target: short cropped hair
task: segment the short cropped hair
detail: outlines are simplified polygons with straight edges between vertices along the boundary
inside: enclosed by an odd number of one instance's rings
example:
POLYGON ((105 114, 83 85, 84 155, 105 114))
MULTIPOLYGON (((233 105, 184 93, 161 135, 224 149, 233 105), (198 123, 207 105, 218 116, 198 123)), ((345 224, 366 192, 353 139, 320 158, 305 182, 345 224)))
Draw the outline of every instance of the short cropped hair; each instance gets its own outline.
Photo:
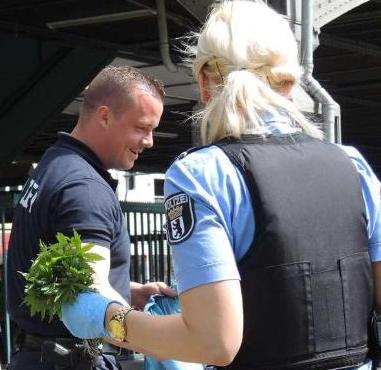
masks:
POLYGON ((92 111, 102 105, 107 105, 116 114, 124 112, 126 108, 131 101, 131 93, 136 89, 141 89, 146 91, 153 96, 163 102, 165 95, 162 82, 156 79, 152 76, 138 69, 128 66, 107 66, 98 73, 85 90, 84 94, 84 98, 81 110, 81 114, 86 114, 92 111))

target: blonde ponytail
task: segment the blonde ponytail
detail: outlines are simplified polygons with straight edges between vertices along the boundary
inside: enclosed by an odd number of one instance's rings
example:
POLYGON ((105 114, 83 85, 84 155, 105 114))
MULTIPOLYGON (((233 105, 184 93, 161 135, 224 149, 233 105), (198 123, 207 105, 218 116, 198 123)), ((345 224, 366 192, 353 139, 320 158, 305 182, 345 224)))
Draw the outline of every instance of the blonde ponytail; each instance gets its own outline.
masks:
POLYGON ((239 138, 246 132, 254 133, 260 135, 265 133, 260 116, 260 112, 274 112, 280 109, 288 113, 291 118, 302 131, 314 137, 322 138, 321 131, 309 122, 291 101, 276 92, 266 83, 251 72, 246 70, 238 70, 230 73, 223 78, 225 83, 216 88, 213 97, 202 111, 198 113, 198 117, 200 124, 201 139, 203 144, 210 144, 228 136, 239 138))
POLYGON ((185 51, 192 60, 194 74, 197 80, 202 72, 216 85, 205 108, 193 117, 201 121, 200 129, 202 142, 207 145, 228 136, 239 137, 246 132, 264 134, 263 122, 260 117, 263 112, 283 111, 289 114, 295 126, 308 135, 321 139, 323 135, 319 128, 309 122, 290 99, 282 95, 282 86, 295 86, 301 74, 301 69, 298 62, 297 44, 286 20, 262 2, 255 2, 244 0, 224 1, 213 9, 200 33, 194 34, 192 38, 197 40, 197 45, 186 44, 185 51))

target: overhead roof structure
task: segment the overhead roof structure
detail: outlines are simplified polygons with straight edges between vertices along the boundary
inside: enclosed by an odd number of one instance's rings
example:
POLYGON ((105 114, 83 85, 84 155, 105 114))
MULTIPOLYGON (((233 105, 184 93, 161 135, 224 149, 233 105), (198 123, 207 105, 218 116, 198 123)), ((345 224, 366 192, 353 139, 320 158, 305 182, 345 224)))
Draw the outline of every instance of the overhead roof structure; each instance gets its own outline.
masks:
POLYGON ((370 162, 379 177, 381 176, 381 44, 381 0, 365 2, 361 5, 351 10, 321 27, 319 37, 320 46, 316 50, 314 55, 315 65, 315 76, 341 106, 343 143, 356 146, 370 162))
MULTIPOLYGON (((44 151, 55 141, 57 131, 70 131, 75 124, 83 89, 102 67, 110 63, 117 65, 131 65, 153 74, 164 81, 167 94, 162 122, 154 137, 155 147, 142 154, 134 170, 148 172, 162 172, 179 153, 192 146, 194 135, 192 125, 185 119, 198 103, 197 85, 188 71, 181 67, 181 54, 176 50, 180 45, 180 37, 192 30, 198 29, 213 0, 3 0, 0 4, 0 39, 2 50, 0 61, 1 88, 0 93, 0 186, 18 184, 24 181, 31 163, 37 162, 44 151)), ((358 146, 380 176, 381 172, 380 125, 381 103, 381 1, 347 0, 315 1, 315 27, 319 34, 319 44, 314 55, 314 76, 333 96, 341 106, 343 143, 358 146)), ((291 14, 300 4, 300 0, 276 0, 267 2, 284 14, 291 14)), ((296 11, 295 22, 300 22, 296 11)))

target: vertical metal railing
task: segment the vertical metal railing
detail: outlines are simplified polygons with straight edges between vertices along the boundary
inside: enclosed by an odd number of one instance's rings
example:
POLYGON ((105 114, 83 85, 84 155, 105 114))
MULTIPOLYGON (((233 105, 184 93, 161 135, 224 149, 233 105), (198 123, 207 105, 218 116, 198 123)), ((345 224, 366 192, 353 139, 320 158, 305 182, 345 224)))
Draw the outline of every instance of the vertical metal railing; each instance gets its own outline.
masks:
POLYGON ((131 243, 131 266, 130 275, 132 280, 142 283, 153 281, 163 281, 170 285, 172 277, 171 258, 170 249, 166 239, 165 224, 164 207, 162 203, 141 203, 121 202, 121 206, 124 213, 131 243))

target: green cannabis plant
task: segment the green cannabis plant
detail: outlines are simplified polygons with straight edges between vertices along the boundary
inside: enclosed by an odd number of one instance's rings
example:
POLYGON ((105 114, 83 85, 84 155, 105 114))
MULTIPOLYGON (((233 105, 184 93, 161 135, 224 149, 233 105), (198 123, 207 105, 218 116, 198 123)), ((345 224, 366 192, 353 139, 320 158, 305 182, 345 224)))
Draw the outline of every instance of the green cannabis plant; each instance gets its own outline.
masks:
POLYGON ((26 280, 24 303, 29 307, 32 316, 39 312, 43 320, 46 316, 50 322, 56 316, 61 319, 61 306, 65 303, 72 303, 80 292, 87 291, 95 291, 91 287, 93 280, 92 278, 93 270, 90 263, 104 259, 98 254, 89 252, 93 246, 92 244, 82 244, 80 235, 74 230, 73 237, 68 237, 61 233, 56 233, 57 243, 47 245, 40 241, 40 251, 27 273, 20 272, 26 280))

